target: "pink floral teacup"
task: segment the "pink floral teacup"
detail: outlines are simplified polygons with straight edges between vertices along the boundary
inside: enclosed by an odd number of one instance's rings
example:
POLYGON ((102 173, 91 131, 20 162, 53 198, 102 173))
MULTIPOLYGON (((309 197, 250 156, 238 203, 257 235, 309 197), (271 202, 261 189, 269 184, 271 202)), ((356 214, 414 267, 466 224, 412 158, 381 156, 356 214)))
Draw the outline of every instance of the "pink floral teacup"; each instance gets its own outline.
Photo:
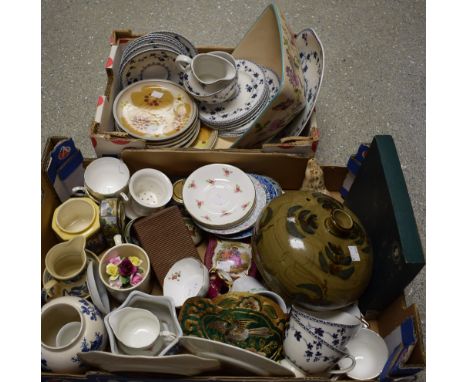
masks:
POLYGON ((116 245, 105 252, 100 259, 99 268, 99 276, 109 292, 113 297, 122 302, 132 290, 139 290, 147 293, 151 291, 150 268, 150 262, 147 253, 140 247, 136 245, 128 243, 122 243, 121 236, 117 234, 114 238, 116 245))

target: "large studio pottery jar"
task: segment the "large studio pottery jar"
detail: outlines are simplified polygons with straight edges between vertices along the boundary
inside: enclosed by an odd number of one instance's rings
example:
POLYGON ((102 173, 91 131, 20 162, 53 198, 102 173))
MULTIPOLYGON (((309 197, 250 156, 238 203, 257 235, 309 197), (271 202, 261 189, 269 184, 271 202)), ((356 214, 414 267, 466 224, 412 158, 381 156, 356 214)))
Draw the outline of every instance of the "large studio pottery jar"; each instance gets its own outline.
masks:
POLYGON ((107 342, 107 334, 101 314, 97 308, 90 302, 79 297, 69 296, 64 296, 52 300, 43 306, 41 312, 41 361, 42 371, 58 373, 81 373, 87 370, 80 360, 77 353, 95 350, 103 350, 107 342))
POLYGON ((362 225, 354 213, 333 198, 318 192, 302 191, 291 191, 271 201, 264 209, 255 226, 252 244, 255 262, 267 286, 287 300, 310 309, 336 309, 347 305, 357 300, 364 291, 371 276, 373 260, 372 247, 362 225))

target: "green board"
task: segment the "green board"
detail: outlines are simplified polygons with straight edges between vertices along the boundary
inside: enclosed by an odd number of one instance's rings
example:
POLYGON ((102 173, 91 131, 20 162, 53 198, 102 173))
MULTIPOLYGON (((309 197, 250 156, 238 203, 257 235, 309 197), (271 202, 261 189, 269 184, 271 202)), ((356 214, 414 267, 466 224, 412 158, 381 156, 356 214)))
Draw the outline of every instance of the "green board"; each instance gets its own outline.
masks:
POLYGON ((425 259, 410 199, 393 138, 389 135, 376 135, 373 140, 371 146, 358 174, 345 200, 345 204, 359 217, 372 241, 374 256, 374 267, 372 276, 369 286, 359 300, 359 306, 362 312, 371 317, 377 314, 403 293, 404 289, 425 265, 425 259))

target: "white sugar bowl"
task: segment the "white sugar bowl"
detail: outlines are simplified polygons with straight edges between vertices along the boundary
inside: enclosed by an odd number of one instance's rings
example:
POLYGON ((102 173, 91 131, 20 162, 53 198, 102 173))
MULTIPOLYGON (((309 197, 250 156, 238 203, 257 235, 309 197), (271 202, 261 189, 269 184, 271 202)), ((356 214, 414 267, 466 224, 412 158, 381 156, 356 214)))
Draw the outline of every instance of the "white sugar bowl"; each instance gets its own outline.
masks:
POLYGON ((41 366, 43 372, 64 373, 83 373, 87 369, 77 356, 78 352, 86 352, 96 350, 103 350, 107 342, 107 334, 101 314, 93 304, 82 298, 71 296, 64 296, 52 300, 41 308, 41 366))

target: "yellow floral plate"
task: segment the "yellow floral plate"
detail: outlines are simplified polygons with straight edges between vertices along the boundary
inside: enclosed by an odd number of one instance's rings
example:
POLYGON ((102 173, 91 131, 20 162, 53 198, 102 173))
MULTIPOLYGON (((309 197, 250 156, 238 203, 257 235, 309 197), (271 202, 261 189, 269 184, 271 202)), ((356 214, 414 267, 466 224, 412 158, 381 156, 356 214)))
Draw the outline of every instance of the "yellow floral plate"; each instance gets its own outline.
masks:
POLYGON ((197 116, 197 106, 183 88, 173 82, 162 80, 143 80, 128 86, 119 93, 114 101, 113 110, 114 118, 118 127, 134 137, 163 143, 167 140, 172 140, 187 133, 192 126, 197 116))
POLYGON ((218 131, 207 127, 206 126, 202 126, 199 133, 197 138, 193 144, 192 145, 193 148, 200 149, 212 149, 216 143, 216 142, 218 135, 218 131))

